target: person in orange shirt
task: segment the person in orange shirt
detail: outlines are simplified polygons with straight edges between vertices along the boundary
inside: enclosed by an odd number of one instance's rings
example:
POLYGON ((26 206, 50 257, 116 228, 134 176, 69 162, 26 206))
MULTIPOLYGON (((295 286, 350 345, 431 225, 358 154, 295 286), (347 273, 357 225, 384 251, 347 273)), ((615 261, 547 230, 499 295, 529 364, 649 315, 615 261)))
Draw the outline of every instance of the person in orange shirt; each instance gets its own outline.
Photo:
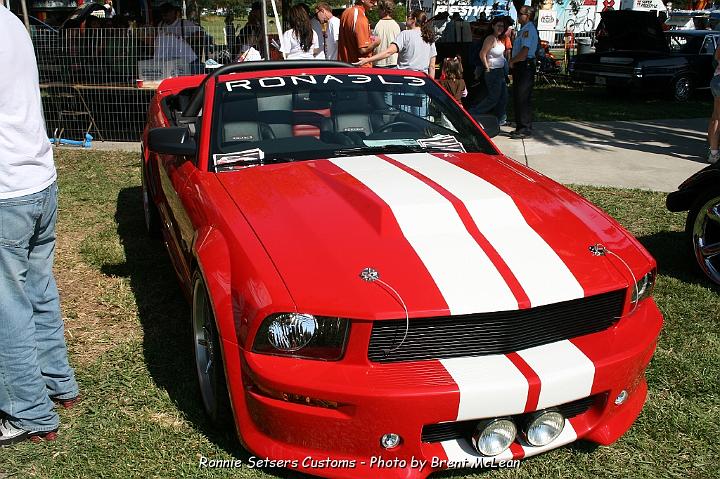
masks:
MULTIPOLYGON (((380 43, 380 39, 371 36, 370 26, 365 13, 375 8, 377 0, 356 0, 356 4, 344 11, 340 19, 340 30, 338 46, 338 60, 350 63, 356 62, 361 58, 366 58, 372 55, 374 50, 380 43)), ((371 67, 371 63, 366 66, 371 67)))

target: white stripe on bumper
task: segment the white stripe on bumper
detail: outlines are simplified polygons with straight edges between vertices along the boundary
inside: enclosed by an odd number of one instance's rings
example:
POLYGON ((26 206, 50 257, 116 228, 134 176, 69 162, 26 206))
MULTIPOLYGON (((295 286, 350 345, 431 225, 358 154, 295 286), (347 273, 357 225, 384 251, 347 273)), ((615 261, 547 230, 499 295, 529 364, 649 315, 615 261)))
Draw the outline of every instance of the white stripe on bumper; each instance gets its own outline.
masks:
POLYGON ((590 396, 595 374, 595 364, 576 346, 567 340, 557 342, 528 349, 517 352, 539 376, 541 383, 541 388, 537 408, 539 409, 562 404, 590 396))
POLYGON ((425 265, 440 291, 453 315, 517 309, 518 303, 509 287, 489 258, 469 233, 451 203, 432 188, 403 170, 375 156, 337 158, 330 161, 363 183, 389 206, 406 238, 425 265))
POLYGON ((440 361, 458 386, 460 395, 457 420, 476 419, 523 413, 527 401, 529 386, 527 380, 520 370, 504 355, 490 355, 486 356, 445 359, 440 361))
POLYGON ((474 174, 438 157, 424 153, 390 156, 391 158, 417 171, 443 187, 463 202, 480 231, 498 252, 516 277, 528 296, 533 307, 584 297, 584 290, 572 273, 557 254, 536 231, 530 227, 511 197, 490 183, 474 174))
POLYGON ((511 460, 514 456, 509 448, 499 455, 491 457, 484 456, 478 453, 471 444, 470 440, 459 439, 440 442, 448 459, 448 468, 451 469, 477 467, 480 465, 487 467, 494 463, 511 460))

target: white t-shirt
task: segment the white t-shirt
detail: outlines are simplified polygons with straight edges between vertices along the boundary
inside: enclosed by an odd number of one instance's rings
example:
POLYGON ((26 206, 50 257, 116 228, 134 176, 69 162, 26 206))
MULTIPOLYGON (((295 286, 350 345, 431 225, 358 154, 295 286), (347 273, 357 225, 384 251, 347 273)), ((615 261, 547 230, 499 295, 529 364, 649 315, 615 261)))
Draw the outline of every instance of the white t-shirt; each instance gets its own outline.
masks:
MULTIPOLYGON (((372 33, 379 38, 381 42, 379 46, 376 48, 375 53, 379 53, 385 51, 401 32, 399 24, 393 19, 379 19, 372 33)), ((394 54, 385 59, 377 61, 374 65, 378 67, 388 67, 397 65, 397 54, 394 54)))
POLYGON ((315 57, 318 59, 322 59, 337 60, 339 35, 340 29, 340 18, 333 16, 328 22, 327 26, 326 37, 323 33, 321 24, 317 18, 311 18, 311 25, 319 40, 320 53, 315 57), (324 54, 326 50, 327 55, 324 54))
POLYGON ((0 71, 4 72, 0 77, 0 199, 15 198, 39 192, 51 185, 56 179, 56 172, 53 159, 53 152, 46 132, 42 109, 37 64, 31 40, 21 21, 5 7, 0 6, 0 71))
POLYGON ((303 51, 299 41, 296 37, 293 30, 289 29, 283 33, 283 43, 281 51, 286 54, 286 59, 314 59, 314 50, 319 49, 318 35, 313 30, 313 38, 311 48, 307 51, 303 51))
POLYGON ((421 29, 416 28, 402 31, 398 36, 393 43, 397 45, 399 53, 398 58, 397 68, 410 70, 421 71, 428 73, 430 58, 437 56, 435 43, 427 43, 422 38, 421 29))
POLYGON ((155 41, 155 58, 158 60, 179 59, 189 63, 194 62, 198 57, 190 45, 187 41, 188 38, 203 31, 200 27, 191 20, 177 19, 174 23, 167 24, 161 21, 157 28, 157 35, 155 41))

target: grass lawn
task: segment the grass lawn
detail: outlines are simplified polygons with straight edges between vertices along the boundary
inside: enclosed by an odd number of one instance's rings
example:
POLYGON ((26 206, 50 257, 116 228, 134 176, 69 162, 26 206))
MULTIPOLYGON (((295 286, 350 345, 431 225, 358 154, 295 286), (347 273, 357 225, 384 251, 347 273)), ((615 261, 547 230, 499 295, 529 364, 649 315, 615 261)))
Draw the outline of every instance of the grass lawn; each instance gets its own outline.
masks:
MULTIPOLYGON (((231 435, 214 432, 204 417, 195 383, 189 336, 189 308, 181 294, 162 243, 146 239, 140 197, 138 158, 133 154, 74 151, 63 150, 57 154, 60 183, 60 207, 56 267, 70 352, 85 399, 74 409, 60 412, 62 423, 58 441, 39 444, 25 443, 0 450, 0 478, 12 477, 85 478, 106 477, 160 478, 181 477, 306 477, 286 470, 226 469, 198 469, 199 457, 248 460, 248 455, 231 435)), ((656 355, 648 370, 649 398, 643 413, 626 435, 609 447, 592 448, 579 443, 522 462, 520 469, 442 473, 440 477, 539 478, 549 477, 586 478, 605 477, 714 478, 720 468, 720 367, 720 291, 695 274, 683 250, 683 215, 666 212, 663 193, 580 187, 576 190, 604 208, 631 230, 658 260, 660 272, 655 293, 666 320, 656 355)))

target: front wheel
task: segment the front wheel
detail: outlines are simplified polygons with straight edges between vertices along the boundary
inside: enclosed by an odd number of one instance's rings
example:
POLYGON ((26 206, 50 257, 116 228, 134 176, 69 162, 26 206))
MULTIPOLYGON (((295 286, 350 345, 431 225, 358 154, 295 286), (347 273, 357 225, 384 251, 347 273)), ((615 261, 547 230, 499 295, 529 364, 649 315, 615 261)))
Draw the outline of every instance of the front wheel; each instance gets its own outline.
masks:
POLYGON ((219 335, 205 283, 200 273, 196 272, 193 279, 192 328, 197 377, 204 408, 210 420, 214 426, 223 429, 228 429, 233 424, 225 375, 219 335))
POLYGON ((692 94, 693 84, 692 78, 688 74, 683 74, 674 79, 671 84, 671 92, 673 97, 675 101, 683 102, 689 100, 692 94))
POLYGON ((689 212, 686 225, 686 229, 697 264, 701 272, 707 276, 713 282, 720 285, 720 191, 707 192, 699 197, 689 212))

